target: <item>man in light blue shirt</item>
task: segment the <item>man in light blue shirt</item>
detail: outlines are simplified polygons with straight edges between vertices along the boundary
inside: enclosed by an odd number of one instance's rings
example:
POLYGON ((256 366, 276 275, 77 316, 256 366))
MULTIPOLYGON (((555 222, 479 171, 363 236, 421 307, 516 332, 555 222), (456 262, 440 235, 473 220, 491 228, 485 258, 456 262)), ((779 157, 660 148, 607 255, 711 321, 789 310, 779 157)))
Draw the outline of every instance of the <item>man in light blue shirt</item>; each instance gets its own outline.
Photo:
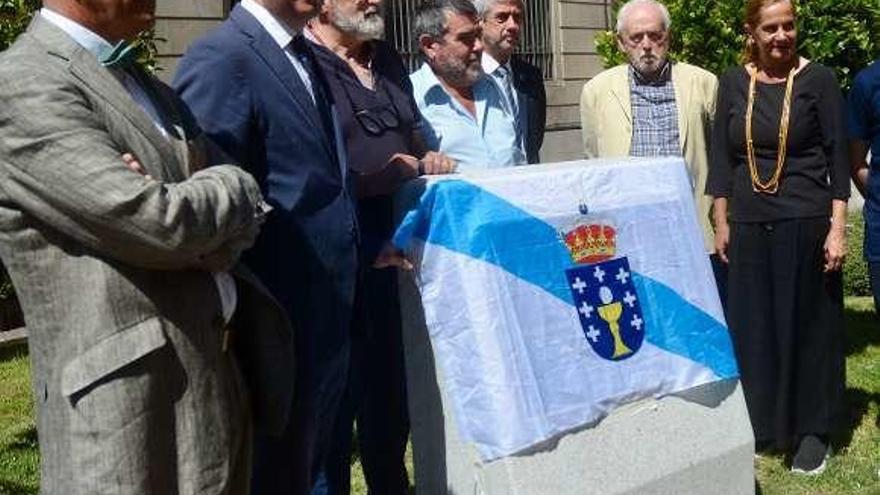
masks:
POLYGON ((428 147, 448 155, 455 160, 459 171, 504 167, 525 164, 526 158, 517 140, 515 123, 497 86, 485 76, 481 66, 482 47, 477 13, 472 3, 467 0, 432 0, 422 5, 417 14, 414 30, 426 63, 410 76, 416 102, 423 117, 422 132, 428 147))

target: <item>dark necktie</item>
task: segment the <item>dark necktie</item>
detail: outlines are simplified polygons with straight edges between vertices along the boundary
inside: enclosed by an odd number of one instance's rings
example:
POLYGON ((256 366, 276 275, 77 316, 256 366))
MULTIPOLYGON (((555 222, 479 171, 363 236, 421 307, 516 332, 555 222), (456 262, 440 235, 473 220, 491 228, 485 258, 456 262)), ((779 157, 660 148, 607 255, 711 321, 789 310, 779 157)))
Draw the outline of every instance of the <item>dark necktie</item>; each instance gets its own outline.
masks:
POLYGON ((330 147, 335 147, 335 135, 332 117, 332 109, 320 76, 318 72, 314 55, 309 47, 303 35, 297 34, 291 42, 291 47, 294 54, 301 63, 309 77, 311 84, 315 106, 325 131, 332 146, 330 147))

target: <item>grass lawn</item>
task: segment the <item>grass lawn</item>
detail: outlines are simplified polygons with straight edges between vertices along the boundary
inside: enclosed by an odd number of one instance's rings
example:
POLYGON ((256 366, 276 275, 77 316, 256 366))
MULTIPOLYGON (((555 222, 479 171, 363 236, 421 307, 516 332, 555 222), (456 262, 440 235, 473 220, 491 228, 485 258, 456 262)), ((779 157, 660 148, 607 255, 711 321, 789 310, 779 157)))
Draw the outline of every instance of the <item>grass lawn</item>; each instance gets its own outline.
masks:
POLYGON ((846 398, 848 406, 841 430, 831 441, 835 454, 829 462, 827 470, 816 478, 799 476, 790 474, 782 456, 761 458, 756 463, 756 473, 761 495, 807 494, 812 495, 880 495, 880 429, 878 425, 880 409, 880 324, 873 313, 873 301, 869 298, 847 298, 847 381, 846 398))
MULTIPOLYGON (((817 477, 803 477, 790 474, 781 457, 767 457, 756 460, 757 487, 761 495, 880 495, 880 429, 877 425, 880 414, 880 325, 873 314, 873 305, 869 298, 847 298, 847 415, 842 419, 841 432, 834 440, 835 455, 824 473, 817 477)), ((29 381, 27 356, 23 348, 0 351, 0 495, 33 494, 37 492, 38 457, 29 381)), ((355 460, 352 467, 352 494, 365 495, 366 489, 359 463, 355 460)), ((407 459, 411 472, 411 455, 407 459)))
POLYGON ((0 350, 0 494, 9 495, 29 494, 36 493, 38 488, 38 455, 36 431, 33 418, 33 402, 30 388, 29 363, 25 347, 19 348, 0 350))

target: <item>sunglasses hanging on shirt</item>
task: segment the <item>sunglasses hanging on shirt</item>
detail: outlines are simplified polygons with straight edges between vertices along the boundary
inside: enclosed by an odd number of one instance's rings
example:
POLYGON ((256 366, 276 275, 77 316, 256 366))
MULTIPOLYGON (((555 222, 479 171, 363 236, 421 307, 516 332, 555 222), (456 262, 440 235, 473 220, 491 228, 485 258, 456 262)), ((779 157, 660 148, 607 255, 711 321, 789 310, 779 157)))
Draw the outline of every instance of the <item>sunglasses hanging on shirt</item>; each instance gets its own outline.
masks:
POLYGON ((399 128, 400 124, 399 112, 385 89, 381 78, 377 78, 375 93, 377 97, 386 101, 380 104, 369 107, 365 107, 356 103, 349 90, 348 84, 344 81, 338 71, 336 75, 350 104, 353 114, 355 118, 366 133, 375 136, 382 135, 386 130, 399 128))

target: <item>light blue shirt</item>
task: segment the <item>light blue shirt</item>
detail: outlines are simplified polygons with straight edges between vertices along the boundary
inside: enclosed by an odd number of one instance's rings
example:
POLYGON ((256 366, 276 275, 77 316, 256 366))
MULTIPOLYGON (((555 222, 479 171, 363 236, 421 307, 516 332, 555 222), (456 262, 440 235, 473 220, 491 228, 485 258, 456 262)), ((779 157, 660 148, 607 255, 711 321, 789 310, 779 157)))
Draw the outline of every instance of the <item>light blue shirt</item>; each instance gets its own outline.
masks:
POLYGON ((507 103, 494 83, 484 76, 472 87, 476 110, 476 116, 471 115, 459 102, 449 95, 429 66, 424 63, 421 68, 410 75, 415 100, 423 118, 421 130, 429 149, 440 151, 455 160, 459 171, 505 167, 527 164, 526 157, 518 145, 515 124, 506 107, 507 103))

